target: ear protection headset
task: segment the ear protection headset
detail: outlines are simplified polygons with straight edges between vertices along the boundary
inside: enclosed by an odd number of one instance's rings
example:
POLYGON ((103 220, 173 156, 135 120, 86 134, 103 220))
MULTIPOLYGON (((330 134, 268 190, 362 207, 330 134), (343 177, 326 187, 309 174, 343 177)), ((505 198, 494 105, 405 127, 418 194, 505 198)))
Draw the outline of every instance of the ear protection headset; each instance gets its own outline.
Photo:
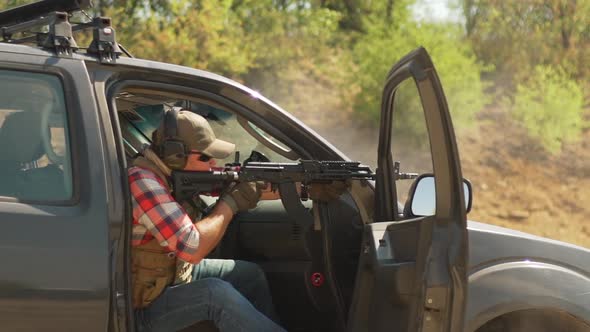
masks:
POLYGON ((175 108, 172 108, 165 113, 164 118, 164 136, 159 149, 161 159, 170 167, 176 169, 181 169, 185 167, 189 153, 185 144, 178 136, 178 129, 177 120, 179 109, 175 108))

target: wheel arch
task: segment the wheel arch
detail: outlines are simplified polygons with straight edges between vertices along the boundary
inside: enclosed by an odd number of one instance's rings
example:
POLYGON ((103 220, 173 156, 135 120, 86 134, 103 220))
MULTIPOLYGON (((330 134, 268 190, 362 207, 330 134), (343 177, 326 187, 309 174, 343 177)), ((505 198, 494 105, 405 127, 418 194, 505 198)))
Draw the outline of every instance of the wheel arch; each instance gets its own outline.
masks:
POLYGON ((516 311, 507 313, 493 319, 481 326, 474 332, 508 332, 531 331, 543 332, 556 331, 583 332, 590 329, 589 323, 567 312, 556 310, 552 308, 536 308, 516 311))
POLYGON ((499 317, 506 317, 515 313, 540 312, 557 312, 566 313, 584 322, 590 322, 590 278, 572 269, 550 262, 522 260, 489 264, 472 272, 469 277, 469 287, 467 309, 465 319, 465 330, 471 332, 476 331, 487 323, 499 317))

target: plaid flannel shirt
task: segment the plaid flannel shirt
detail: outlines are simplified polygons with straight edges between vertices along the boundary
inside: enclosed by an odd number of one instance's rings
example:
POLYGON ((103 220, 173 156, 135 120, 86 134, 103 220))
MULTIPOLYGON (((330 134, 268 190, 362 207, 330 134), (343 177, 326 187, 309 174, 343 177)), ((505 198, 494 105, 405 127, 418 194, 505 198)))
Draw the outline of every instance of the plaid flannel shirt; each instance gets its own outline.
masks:
POLYGON ((173 198, 170 194, 165 183, 152 171, 138 167, 133 167, 128 170, 128 177, 132 199, 133 217, 133 224, 132 245, 137 246, 145 243, 155 238, 164 247, 175 253, 178 258, 187 262, 197 250, 199 243, 199 233, 190 218, 185 211, 173 198))

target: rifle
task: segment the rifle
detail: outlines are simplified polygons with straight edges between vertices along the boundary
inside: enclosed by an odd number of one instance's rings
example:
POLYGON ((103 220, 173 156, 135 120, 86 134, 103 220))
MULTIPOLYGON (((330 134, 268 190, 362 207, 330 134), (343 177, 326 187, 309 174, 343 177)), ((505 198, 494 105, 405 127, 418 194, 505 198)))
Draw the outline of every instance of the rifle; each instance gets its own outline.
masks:
POLYGON ((190 171, 172 171, 173 195, 177 201, 190 200, 201 194, 216 195, 220 193, 232 183, 239 182, 250 182, 261 181, 270 183, 273 190, 279 189, 281 200, 287 212, 299 223, 312 224, 314 219, 301 202, 301 198, 306 199, 306 187, 313 183, 329 183, 333 181, 364 180, 375 180, 375 175, 368 166, 362 165, 358 162, 348 161, 332 161, 300 160, 299 162, 291 163, 260 162, 256 161, 246 162, 242 166, 238 163, 229 164, 222 170, 204 172, 190 171), (303 197, 299 197, 295 184, 301 183, 303 197))

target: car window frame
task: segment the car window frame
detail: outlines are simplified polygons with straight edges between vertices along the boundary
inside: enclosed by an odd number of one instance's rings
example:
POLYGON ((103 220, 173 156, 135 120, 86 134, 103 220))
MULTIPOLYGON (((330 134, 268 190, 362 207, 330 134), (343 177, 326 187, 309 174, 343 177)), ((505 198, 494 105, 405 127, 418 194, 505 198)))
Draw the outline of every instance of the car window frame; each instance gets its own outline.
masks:
POLYGON ((260 142, 260 143, 274 152, 292 161, 300 159, 298 155, 291 149, 287 146, 287 151, 283 146, 284 144, 273 136, 268 137, 266 132, 258 127, 253 123, 242 117, 237 116, 237 121, 240 126, 248 133, 254 138, 260 142), (252 127, 254 125, 256 129, 252 127), (273 141, 277 140, 278 142, 273 141), (259 130, 263 132, 259 132, 259 130))
POLYGON ((78 103, 76 86, 72 83, 72 79, 67 70, 54 66, 41 68, 35 65, 29 64, 14 64, 0 63, 0 71, 5 71, 22 72, 32 74, 50 75, 55 77, 59 80, 61 87, 61 93, 63 93, 67 131, 64 135, 69 145, 70 169, 71 183, 72 185, 70 198, 62 200, 46 200, 30 199, 7 196, 0 196, 0 202, 11 202, 44 206, 75 206, 79 204, 81 199, 80 176, 80 172, 78 159, 80 156, 80 145, 77 138, 80 133, 78 128, 81 126, 81 120, 75 115, 78 103), (72 93, 66 93, 66 91, 72 91, 72 93))
MULTIPOLYGON (((310 154, 299 144, 285 134, 278 130, 261 116, 254 111, 239 103, 224 96, 200 89, 172 84, 134 79, 126 79, 114 83, 107 87, 106 95, 110 108, 117 111, 115 96, 120 92, 126 89, 131 88, 145 89, 150 93, 157 92, 169 97, 199 102, 205 102, 233 114, 238 118, 242 118, 252 123, 270 135, 284 145, 291 149, 290 154, 297 154, 300 159, 311 159, 310 154)), ((259 141, 262 145, 266 144, 266 142, 259 141)), ((252 137, 258 141, 257 136, 252 137)), ((288 158, 288 156, 282 156, 288 158)))

